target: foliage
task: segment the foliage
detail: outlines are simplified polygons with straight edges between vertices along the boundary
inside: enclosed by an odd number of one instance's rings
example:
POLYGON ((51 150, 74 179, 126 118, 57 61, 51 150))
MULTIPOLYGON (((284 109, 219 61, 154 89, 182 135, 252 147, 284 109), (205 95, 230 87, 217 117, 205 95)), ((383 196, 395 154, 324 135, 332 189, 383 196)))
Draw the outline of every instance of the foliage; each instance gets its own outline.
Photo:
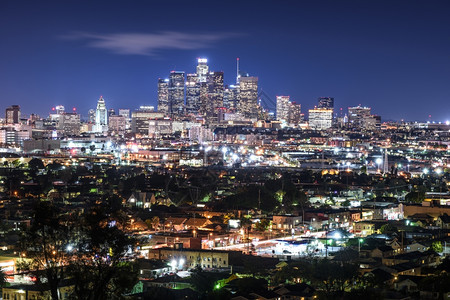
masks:
POLYGON ((34 209, 34 221, 30 229, 24 232, 21 243, 23 253, 29 260, 20 262, 18 266, 20 270, 28 272, 36 277, 38 282, 47 281, 50 289, 52 300, 58 300, 58 285, 65 277, 65 271, 62 267, 66 262, 66 255, 65 248, 69 231, 69 228, 60 222, 59 216, 59 212, 55 206, 48 202, 36 202, 34 209))
POLYGON ((57 287, 62 280, 70 277, 75 285, 72 297, 76 299, 106 299, 119 298, 133 287, 137 281, 137 271, 134 265, 124 260, 126 253, 135 243, 133 239, 126 236, 124 232, 116 226, 110 226, 109 217, 100 209, 96 208, 83 215, 81 219, 77 216, 73 220, 67 217, 62 217, 57 208, 49 202, 37 202, 35 207, 34 220, 31 227, 24 232, 22 243, 22 253, 29 259, 19 264, 20 269, 36 276, 38 283, 46 281, 50 287, 51 296, 53 300, 59 299, 57 287))
POLYGON ((441 241, 434 241, 431 246, 431 249, 436 252, 441 253, 443 252, 443 246, 441 241))
POLYGON ((388 234, 392 233, 397 232, 397 228, 389 223, 382 225, 380 229, 381 234, 388 234))
POLYGON ((270 221, 267 219, 261 219, 260 221, 255 224, 256 230, 259 231, 263 232, 267 231, 270 225, 270 221))

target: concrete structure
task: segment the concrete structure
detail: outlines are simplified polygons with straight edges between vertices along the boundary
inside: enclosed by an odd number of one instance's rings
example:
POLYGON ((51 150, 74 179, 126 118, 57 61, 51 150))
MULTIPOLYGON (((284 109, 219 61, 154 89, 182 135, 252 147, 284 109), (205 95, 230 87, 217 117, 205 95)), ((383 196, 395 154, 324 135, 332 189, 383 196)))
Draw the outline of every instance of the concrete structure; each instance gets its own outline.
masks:
POLYGON ((324 130, 332 127, 332 118, 333 110, 331 109, 320 108, 316 108, 314 109, 310 109, 309 112, 309 126, 313 129, 320 130, 324 130))

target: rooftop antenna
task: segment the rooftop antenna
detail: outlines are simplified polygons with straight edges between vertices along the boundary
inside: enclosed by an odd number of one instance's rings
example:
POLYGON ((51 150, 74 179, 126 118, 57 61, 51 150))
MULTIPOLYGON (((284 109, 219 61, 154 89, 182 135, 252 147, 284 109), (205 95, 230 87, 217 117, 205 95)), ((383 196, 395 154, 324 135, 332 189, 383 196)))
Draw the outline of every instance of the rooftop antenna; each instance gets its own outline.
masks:
POLYGON ((238 56, 236 60, 237 64, 237 71, 236 76, 237 74, 236 79, 237 86, 239 83, 239 78, 240 80, 239 71, 239 60, 240 60, 238 56))

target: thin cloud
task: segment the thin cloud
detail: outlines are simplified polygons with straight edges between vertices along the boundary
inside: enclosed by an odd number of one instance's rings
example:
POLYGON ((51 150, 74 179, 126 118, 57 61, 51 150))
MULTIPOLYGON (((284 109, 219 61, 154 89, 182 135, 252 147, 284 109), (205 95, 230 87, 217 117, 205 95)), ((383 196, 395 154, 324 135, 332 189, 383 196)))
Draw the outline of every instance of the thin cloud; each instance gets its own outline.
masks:
POLYGON ((128 55, 140 55, 153 56, 157 55, 159 51, 164 50, 176 49, 181 50, 192 50, 210 47, 220 41, 241 36, 241 34, 233 33, 210 33, 198 34, 167 31, 156 33, 125 33, 97 34, 82 32, 77 32, 61 37, 70 40, 79 40, 85 42, 85 45, 89 47, 107 50, 115 54, 128 55))

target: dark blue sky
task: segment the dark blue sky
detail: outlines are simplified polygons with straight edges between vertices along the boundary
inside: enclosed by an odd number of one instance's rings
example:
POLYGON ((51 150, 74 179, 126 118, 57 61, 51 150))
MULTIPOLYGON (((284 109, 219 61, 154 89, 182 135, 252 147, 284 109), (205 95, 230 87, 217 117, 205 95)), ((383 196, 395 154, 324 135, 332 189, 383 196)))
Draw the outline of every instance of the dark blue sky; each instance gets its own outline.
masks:
POLYGON ((427 120, 430 113, 435 121, 447 121, 450 117, 450 2, 443 1, 243 1, 30 1, 0 1, 0 107, 2 117, 6 106, 20 104, 25 114, 36 112, 45 117, 53 106, 61 104, 69 108, 76 106, 83 115, 94 106, 100 95, 104 96, 108 108, 136 108, 140 105, 156 105, 156 82, 159 77, 167 77, 170 70, 195 72, 196 57, 208 57, 211 70, 224 70, 226 84, 235 81, 235 59, 240 56, 242 69, 260 78, 260 86, 270 95, 290 95, 291 99, 302 104, 304 112, 315 105, 319 96, 334 96, 337 108, 361 104, 372 107, 372 111, 386 119, 427 120))

